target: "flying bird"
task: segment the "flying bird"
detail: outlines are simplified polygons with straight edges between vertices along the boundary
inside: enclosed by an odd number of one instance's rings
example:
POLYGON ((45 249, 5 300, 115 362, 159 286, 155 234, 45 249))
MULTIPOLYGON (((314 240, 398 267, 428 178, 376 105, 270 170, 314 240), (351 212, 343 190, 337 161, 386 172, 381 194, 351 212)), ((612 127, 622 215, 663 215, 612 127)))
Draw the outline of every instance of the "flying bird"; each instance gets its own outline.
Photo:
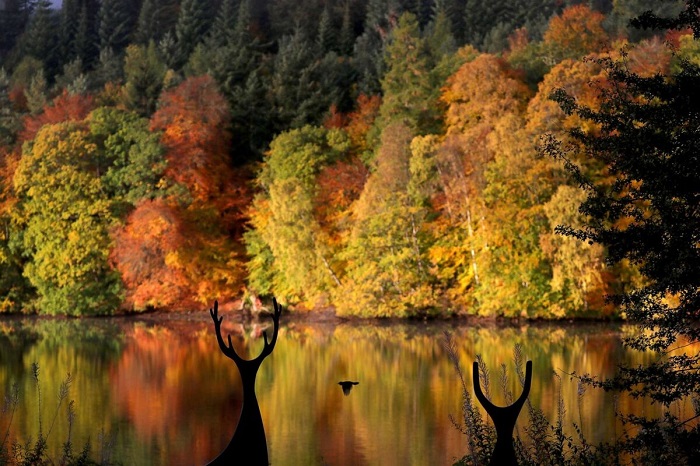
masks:
POLYGON ((347 396, 349 395, 353 385, 358 385, 359 383, 360 382, 350 381, 342 381, 337 383, 339 384, 337 385, 341 385, 344 395, 347 396))

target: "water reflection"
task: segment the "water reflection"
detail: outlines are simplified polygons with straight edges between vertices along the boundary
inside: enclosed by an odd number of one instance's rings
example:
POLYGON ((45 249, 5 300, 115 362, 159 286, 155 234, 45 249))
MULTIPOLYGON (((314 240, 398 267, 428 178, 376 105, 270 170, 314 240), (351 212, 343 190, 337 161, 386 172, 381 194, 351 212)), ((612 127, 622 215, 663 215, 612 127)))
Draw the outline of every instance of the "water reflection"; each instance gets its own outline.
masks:
MULTIPOLYGON (((465 453, 465 441, 449 420, 448 415, 460 416, 461 398, 460 385, 441 345, 443 331, 449 330, 456 341, 463 369, 470 369, 476 355, 481 354, 492 371, 492 390, 496 404, 506 403, 499 395, 497 375, 501 364, 506 364, 513 393, 520 393, 512 366, 514 344, 522 344, 525 358, 533 361, 534 371, 530 400, 554 420, 559 389, 566 403, 566 423, 576 422, 590 441, 609 440, 618 435, 611 396, 589 389, 581 399, 578 387, 565 376, 561 386, 554 382, 553 371, 610 375, 621 361, 641 363, 651 355, 629 352, 621 346, 619 330, 605 325, 584 326, 454 327, 447 324, 381 325, 324 325, 282 324, 275 353, 265 361, 258 374, 257 391, 273 465, 403 465, 450 464, 465 453), (361 381, 346 398, 336 382, 348 379, 361 381)), ((39 415, 30 365, 36 361, 40 365, 44 419, 54 415, 57 389, 68 371, 74 375, 71 398, 76 400, 77 417, 72 438, 78 446, 90 437, 94 442, 101 430, 113 433, 115 441, 113 458, 125 464, 203 464, 215 457, 228 443, 234 431, 242 400, 239 376, 235 368, 218 349, 211 324, 203 318, 196 322, 136 322, 126 319, 71 321, 0 320, 0 386, 7 392, 12 381, 19 382, 22 400, 11 430, 12 438, 23 441, 36 435, 39 415)), ((237 352, 247 358, 260 352, 263 340, 242 336, 233 340, 237 352)), ((68 431, 63 411, 49 440, 56 454, 68 431)), ((620 410, 642 410, 639 402, 620 400, 620 410)), ((235 335, 239 327, 224 322, 224 331, 235 335)), ((657 406, 644 405, 647 414, 657 406)), ((7 426, 3 417, 0 428, 7 426)))

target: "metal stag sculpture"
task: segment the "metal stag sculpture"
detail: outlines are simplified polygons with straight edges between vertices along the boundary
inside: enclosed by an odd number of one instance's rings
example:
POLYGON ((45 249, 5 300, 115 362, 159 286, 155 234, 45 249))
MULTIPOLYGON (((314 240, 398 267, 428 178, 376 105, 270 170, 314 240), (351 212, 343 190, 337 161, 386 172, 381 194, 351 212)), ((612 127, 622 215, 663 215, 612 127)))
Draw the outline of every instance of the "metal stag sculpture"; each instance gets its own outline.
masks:
POLYGON ((531 387, 532 373, 532 362, 527 360, 526 367, 526 375, 522 394, 514 403, 509 406, 502 407, 494 405, 483 393, 480 384, 478 363, 474 361, 473 368, 473 382, 476 397, 485 409, 493 421, 497 432, 497 441, 489 464, 492 466, 516 466, 518 465, 513 444, 513 431, 519 414, 528 396, 531 387))
POLYGON ((264 427, 255 391, 255 382, 258 369, 265 358, 272 353, 276 343, 279 329, 279 319, 283 308, 273 299, 274 311, 273 315, 274 329, 271 339, 268 343, 266 332, 263 332, 264 346, 259 356, 251 360, 245 360, 238 355, 233 346, 230 334, 228 336, 228 344, 225 343, 221 334, 221 324, 223 317, 218 317, 218 302, 215 302, 213 310, 209 310, 214 322, 216 335, 220 349, 226 356, 234 361, 240 373, 243 387, 243 400, 240 418, 233 436, 227 447, 209 465, 213 466, 239 464, 252 466, 257 465, 268 466, 268 453, 264 427))

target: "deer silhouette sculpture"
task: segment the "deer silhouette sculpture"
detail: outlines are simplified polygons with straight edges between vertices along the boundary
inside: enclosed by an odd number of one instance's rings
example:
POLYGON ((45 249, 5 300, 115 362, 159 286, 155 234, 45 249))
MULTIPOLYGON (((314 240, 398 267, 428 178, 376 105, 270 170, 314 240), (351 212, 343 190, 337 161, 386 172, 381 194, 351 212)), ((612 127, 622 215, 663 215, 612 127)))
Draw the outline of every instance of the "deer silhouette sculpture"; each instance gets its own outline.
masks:
POLYGON ((243 400, 240 417, 234 434, 228 445, 209 465, 217 466, 238 464, 248 466, 268 466, 268 455, 265 431, 255 391, 255 382, 258 369, 265 358, 272 353, 276 343, 279 329, 279 319, 283 308, 273 299, 274 312, 272 317, 274 325, 272 336, 268 343, 267 333, 263 331, 264 346, 260 354, 255 359, 245 360, 238 355, 233 346, 230 334, 228 336, 228 344, 225 343, 221 333, 221 324, 223 317, 218 316, 218 302, 214 302, 214 308, 209 310, 214 323, 217 340, 221 350, 226 356, 234 361, 240 373, 243 387, 243 400))
POLYGON ((485 409, 493 421, 497 432, 497 440, 489 465, 494 466, 516 466, 518 465, 513 444, 513 431, 519 414, 529 394, 532 378, 532 362, 527 360, 526 367, 526 375, 522 393, 518 399, 512 404, 508 406, 502 407, 494 405, 483 393, 480 384, 478 362, 473 362, 473 382, 476 397, 485 409))

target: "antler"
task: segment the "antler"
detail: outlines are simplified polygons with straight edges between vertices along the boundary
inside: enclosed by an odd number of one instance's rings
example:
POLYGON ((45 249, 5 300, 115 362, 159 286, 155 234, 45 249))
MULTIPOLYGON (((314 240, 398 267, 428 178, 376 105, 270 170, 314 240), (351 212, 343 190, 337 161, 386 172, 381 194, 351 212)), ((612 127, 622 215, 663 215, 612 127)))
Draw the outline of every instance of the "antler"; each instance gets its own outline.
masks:
POLYGON ((262 360, 268 355, 272 353, 277 340, 278 333, 279 327, 279 320, 282 310, 282 306, 278 304, 275 298, 273 296, 273 332, 272 337, 269 344, 267 338, 267 332, 263 330, 264 347, 261 353, 258 358, 262 360))
POLYGON ((228 345, 226 345, 222 337, 221 332, 221 324, 223 317, 218 317, 218 301, 215 301, 213 309, 210 309, 210 314, 214 322, 216 335, 219 346, 224 355, 237 362, 241 360, 240 356, 236 352, 233 346, 230 333, 228 336, 228 345))
MULTIPOLYGON (((214 322, 216 335, 221 351, 228 357, 238 364, 246 361, 237 354, 233 346, 230 334, 228 336, 228 346, 224 341, 221 334, 221 324, 223 317, 218 317, 218 301, 215 301, 213 309, 210 309, 210 314, 214 322)), ((275 298, 273 298, 273 332, 271 340, 268 342, 266 330, 263 332, 264 346, 260 355, 251 361, 257 361, 262 362, 263 359, 272 353, 277 340, 279 327, 279 320, 282 310, 282 306, 278 304, 275 298)))

